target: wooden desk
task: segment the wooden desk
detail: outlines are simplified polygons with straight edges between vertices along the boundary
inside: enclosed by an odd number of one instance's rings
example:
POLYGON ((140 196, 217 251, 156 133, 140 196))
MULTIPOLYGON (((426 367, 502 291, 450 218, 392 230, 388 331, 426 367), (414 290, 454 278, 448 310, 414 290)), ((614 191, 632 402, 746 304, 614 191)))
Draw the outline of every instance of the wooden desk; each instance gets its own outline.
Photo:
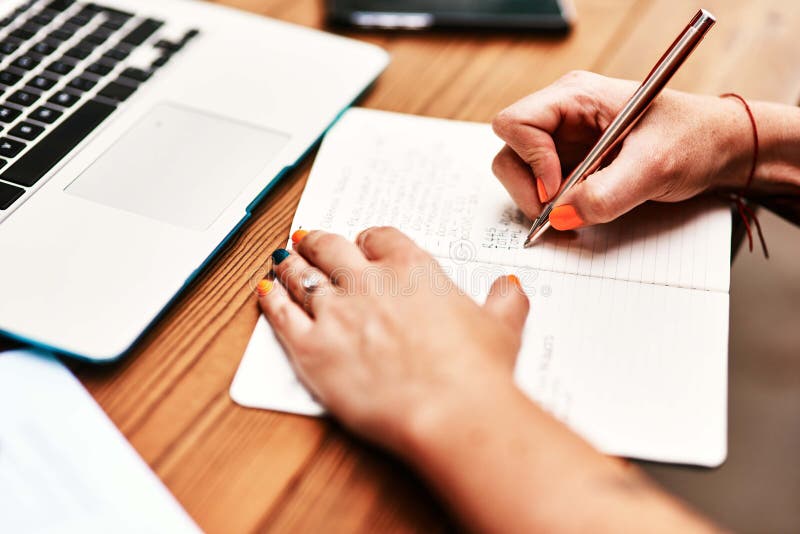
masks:
MULTIPOLYGON (((241 532, 255 530, 369 532, 442 531, 453 527, 432 496, 400 465, 352 439, 328 422, 237 407, 226 393, 258 315, 250 283, 273 249, 284 242, 313 157, 285 179, 262 203, 255 216, 124 362, 108 368, 79 367, 79 376, 122 431, 204 530, 211 532, 241 532)), ((581 22, 567 39, 461 33, 403 35, 363 34, 356 37, 381 45, 392 53, 391 65, 362 104, 369 107, 449 118, 488 121, 503 107, 573 69, 588 69, 615 76, 640 79, 699 5, 693 0, 576 0, 581 22)), ((752 97, 795 103, 800 92, 800 3, 795 0, 706 0, 703 5, 718 15, 719 24, 673 84, 675 88, 712 93, 733 90, 752 97)), ((228 0, 228 4, 264 15, 314 27, 322 26, 321 0, 228 0)))

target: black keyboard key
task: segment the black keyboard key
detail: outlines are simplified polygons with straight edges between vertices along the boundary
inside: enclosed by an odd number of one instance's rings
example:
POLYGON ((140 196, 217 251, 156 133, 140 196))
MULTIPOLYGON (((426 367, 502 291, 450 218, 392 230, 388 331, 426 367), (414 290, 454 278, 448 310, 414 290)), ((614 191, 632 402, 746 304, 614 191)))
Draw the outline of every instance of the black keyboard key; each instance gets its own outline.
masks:
POLYGON ((86 78, 78 77, 70 81, 68 85, 72 88, 81 91, 87 91, 91 89, 95 86, 97 82, 93 80, 86 78))
POLYGON ((61 116, 62 112, 46 106, 41 106, 31 113, 28 118, 42 123, 51 124, 61 116))
POLYGON ((38 57, 32 54, 27 54, 18 57, 13 63, 13 66, 23 70, 29 70, 34 68, 39 65, 40 60, 38 57))
POLYGON ((98 44, 89 40, 88 40, 87 36, 82 39, 82 40, 78 42, 78 46, 84 47, 93 50, 97 48, 98 44))
POLYGON ((10 54, 16 51, 19 48, 20 42, 12 39, 6 39, 0 43, 0 54, 10 54))
POLYGON ((12 158, 19 154, 25 147, 26 145, 22 142, 3 137, 4 138, 0 138, 0 155, 5 157, 12 158))
POLYGON ((89 3, 82 8, 81 12, 88 12, 97 13, 102 12, 104 8, 94 3, 89 3))
POLYGON ((93 15, 103 11, 102 7, 98 5, 93 3, 89 3, 82 8, 80 13, 94 16, 93 15))
POLYGON ((18 117, 21 113, 19 110, 5 106, 0 106, 0 122, 8 123, 12 121, 18 117))
POLYGON ((47 35, 47 39, 56 42, 62 42, 67 40, 71 38, 73 34, 73 32, 65 30, 62 27, 51 32, 47 35))
POLYGON ((63 107, 69 107, 75 104, 79 100, 80 96, 70 92, 66 91, 60 91, 52 96, 48 101, 63 107))
POLYGON ((118 46, 111 49, 106 52, 103 57, 108 58, 115 61, 120 61, 126 59, 130 53, 128 49, 118 46))
POLYGON ((163 22, 153 19, 147 19, 131 31, 127 36, 122 39, 122 42, 135 46, 141 45, 163 25, 163 22))
POLYGON ((155 43, 154 47, 164 50, 170 53, 178 52, 183 45, 183 43, 176 43, 163 39, 162 39, 155 43))
POLYGON ((135 15, 132 13, 112 8, 104 7, 100 9, 102 9, 111 20, 117 20, 126 21, 135 15))
POLYGON ((152 68, 156 68, 164 66, 169 60, 172 54, 166 53, 161 56, 157 58, 152 62, 151 66, 152 68))
POLYGON ((94 46, 98 46, 104 43, 107 37, 102 37, 98 35, 94 34, 90 34, 85 37, 81 42, 81 44, 94 46))
POLYGON ((148 71, 141 69, 130 67, 124 70, 121 74, 122 77, 128 78, 136 81, 137 82, 143 82, 149 79, 152 73, 148 71))
POLYGON ((101 62, 111 66, 116 66, 116 65, 119 61, 107 55, 103 55, 99 60, 101 62))
POLYGON ((39 24, 32 20, 30 20, 24 24, 21 28, 21 29, 34 33, 34 34, 44 26, 41 24, 39 24))
POLYGON ((115 82, 111 82, 102 89, 98 94, 98 96, 102 96, 114 100, 121 102, 125 100, 135 92, 137 88, 115 82))
POLYGON ((93 74, 100 76, 105 76, 113 69, 113 65, 100 61, 98 61, 87 67, 86 71, 93 74))
MULTIPOLYGON (((0 210, 6 210, 25 193, 25 190, 16 186, 0 182, 0 210)), ((0 167, 4 167, 6 163, 5 160, 0 160, 0 167)))
POLYGON ((66 23, 74 26, 81 27, 87 24, 91 19, 91 17, 82 14, 78 14, 68 19, 66 23))
POLYGON ((97 45, 104 43, 113 32, 99 28, 99 29, 90 34, 85 37, 84 41, 97 45))
POLYGON ((51 88, 56 84, 56 80, 42 75, 38 75, 28 81, 28 83, 30 86, 43 91, 47 90, 51 88))
POLYGON ((73 4, 75 0, 54 0, 46 6, 46 8, 58 11, 64 11, 73 4))
POLYGON ((102 23, 101 27, 112 31, 115 31, 121 28, 125 24, 126 20, 115 20, 107 20, 103 23, 102 23))
POLYGON ((44 130, 44 128, 27 122, 21 122, 9 131, 9 135, 29 141, 34 139, 40 135, 44 130))
POLYGON ((33 21, 43 26, 49 24, 54 18, 53 12, 43 11, 32 18, 32 22, 33 21))
POLYGON ((32 47, 32 51, 36 53, 44 55, 48 55, 55 51, 56 47, 52 44, 45 41, 41 41, 32 47))
POLYGON ((94 48, 82 44, 78 44, 65 52, 66 56, 74 58, 80 60, 87 58, 92 52, 94 48))
POLYGON ((10 36, 23 40, 27 40, 33 37, 36 32, 22 28, 19 28, 10 33, 10 36))
POLYGON ((21 106, 28 106, 34 103, 39 97, 39 95, 30 91, 20 90, 12 94, 8 99, 8 101, 17 104, 21 106))
POLYGON ((40 179, 57 163, 109 116, 114 111, 115 106, 91 100, 79 108, 61 124, 36 144, 19 160, 0 175, 3 180, 29 187, 33 185, 40 179))
POLYGON ((71 72, 74 68, 74 64, 64 61, 55 61, 47 66, 46 70, 54 73, 63 75, 71 72))
POLYGON ((16 83, 20 80, 22 76, 11 71, 6 70, 1 72, 0 73, 0 83, 7 85, 12 85, 16 83))

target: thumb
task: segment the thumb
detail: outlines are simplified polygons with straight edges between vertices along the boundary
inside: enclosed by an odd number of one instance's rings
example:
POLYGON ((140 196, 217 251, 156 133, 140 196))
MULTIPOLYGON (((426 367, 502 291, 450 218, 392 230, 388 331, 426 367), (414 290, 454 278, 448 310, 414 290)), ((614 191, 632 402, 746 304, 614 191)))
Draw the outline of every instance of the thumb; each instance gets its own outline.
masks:
POLYGON ((498 278, 492 285, 483 308, 499 321, 509 326, 521 336, 530 307, 529 301, 516 275, 509 275, 498 278))
POLYGON ((608 222, 615 219, 653 197, 656 193, 653 181, 647 179, 647 170, 634 158, 626 157, 624 149, 609 166, 594 173, 565 193, 549 216, 550 224, 558 230, 570 230, 585 226, 608 222))

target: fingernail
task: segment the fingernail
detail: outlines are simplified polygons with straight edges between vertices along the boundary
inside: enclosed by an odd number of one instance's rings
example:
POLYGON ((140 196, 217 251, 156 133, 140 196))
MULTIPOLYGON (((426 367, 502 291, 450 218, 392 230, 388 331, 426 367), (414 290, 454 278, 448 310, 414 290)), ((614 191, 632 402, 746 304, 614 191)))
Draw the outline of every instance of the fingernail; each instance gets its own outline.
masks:
POLYGON ((510 273, 507 277, 509 281, 520 289, 522 289, 522 287, 521 283, 519 279, 516 275, 510 273))
POLYGON ((549 199, 544 183, 541 178, 537 177, 536 180, 537 191, 540 202, 544 203, 548 201, 549 199))
POLYGON ((295 245, 299 244, 302 239, 309 233, 307 230, 299 229, 292 234, 291 239, 292 243, 295 245))
POLYGON ((263 297, 270 293, 273 288, 273 282, 267 279, 263 279, 258 283, 256 287, 256 291, 259 297, 263 297))
POLYGON ((278 265, 287 258, 291 254, 287 250, 282 248, 278 248, 271 255, 274 265, 278 265))
POLYGON ((550 214, 549 221, 553 227, 559 230, 570 230, 581 227, 584 223, 573 206, 569 205, 562 205, 554 208, 550 214))

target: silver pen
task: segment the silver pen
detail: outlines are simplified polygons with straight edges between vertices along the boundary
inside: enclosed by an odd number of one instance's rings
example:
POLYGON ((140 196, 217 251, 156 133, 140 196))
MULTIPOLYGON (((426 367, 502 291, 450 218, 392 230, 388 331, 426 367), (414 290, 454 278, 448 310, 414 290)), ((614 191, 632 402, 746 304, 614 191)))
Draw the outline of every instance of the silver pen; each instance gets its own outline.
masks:
POLYGON ((535 220, 524 243, 524 247, 530 246, 550 227, 549 216, 553 208, 562 196, 577 183, 597 170, 605 158, 627 135, 678 70, 702 40, 717 20, 708 10, 701 9, 694 17, 655 66, 605 131, 584 160, 575 168, 563 185, 558 193, 535 220))

